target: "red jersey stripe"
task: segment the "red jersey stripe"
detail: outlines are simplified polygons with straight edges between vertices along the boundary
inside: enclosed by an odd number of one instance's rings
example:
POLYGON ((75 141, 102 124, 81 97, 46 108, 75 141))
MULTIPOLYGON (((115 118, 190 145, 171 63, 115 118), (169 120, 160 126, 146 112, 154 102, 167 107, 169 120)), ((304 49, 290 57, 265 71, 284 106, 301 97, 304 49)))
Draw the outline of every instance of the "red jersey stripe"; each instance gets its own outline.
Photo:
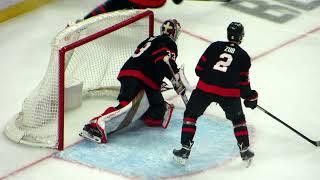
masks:
POLYGON ((136 70, 121 70, 118 76, 118 78, 125 77, 134 77, 141 80, 142 81, 148 86, 153 89, 157 90, 160 89, 160 86, 156 83, 150 78, 145 75, 140 71, 136 70))
POLYGON ((166 2, 166 0, 130 0, 130 1, 139 5, 143 7, 150 7, 152 8, 159 7, 163 6, 166 2))
POLYGON ((196 70, 201 71, 204 69, 204 68, 198 65, 196 66, 196 70))
POLYGON ((201 58, 201 61, 206 62, 207 60, 208 59, 204 56, 201 56, 200 60, 201 58))
POLYGON ((165 55, 161 56, 160 56, 156 58, 154 62, 155 62, 155 63, 164 59, 165 55))
POLYGON ((100 5, 99 8, 101 12, 102 13, 106 13, 107 12, 105 8, 104 9, 103 5, 100 5))
POLYGON ((240 89, 236 88, 224 88, 219 86, 208 84, 200 80, 199 81, 197 85, 197 88, 205 92, 222 96, 227 97, 240 97, 240 89))
POLYGON ((168 51, 172 52, 170 49, 166 48, 161 48, 157 50, 153 52, 152 51, 152 55, 155 55, 159 53, 164 51, 168 51))
POLYGON ((239 82, 239 85, 249 85, 250 84, 249 81, 245 81, 247 82, 239 82))
POLYGON ((240 75, 243 76, 248 76, 249 74, 249 72, 240 72, 240 75))

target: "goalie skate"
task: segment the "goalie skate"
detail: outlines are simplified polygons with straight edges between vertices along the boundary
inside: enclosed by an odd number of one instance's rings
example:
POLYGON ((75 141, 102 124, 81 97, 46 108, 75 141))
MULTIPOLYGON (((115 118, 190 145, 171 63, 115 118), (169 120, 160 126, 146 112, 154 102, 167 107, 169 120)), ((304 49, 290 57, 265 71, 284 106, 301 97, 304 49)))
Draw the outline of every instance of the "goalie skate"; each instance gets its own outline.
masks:
MULTIPOLYGON (((102 140, 102 136, 100 131, 98 132, 97 133, 97 129, 92 129, 92 127, 86 127, 90 125, 89 124, 85 126, 83 130, 79 135, 84 138, 92 141, 96 143, 102 143, 106 143, 107 140, 105 140, 105 142, 102 140)), ((106 139, 107 139, 106 135, 105 138, 106 139)))
POLYGON ((79 135, 84 138, 92 141, 98 143, 107 143, 107 138, 106 134, 104 130, 104 123, 100 122, 99 124, 99 118, 101 117, 96 117, 90 121, 90 123, 85 125, 82 131, 79 135))
POLYGON ((113 115, 117 113, 119 111, 114 107, 109 107, 108 109, 104 111, 101 115, 96 117, 91 120, 90 119, 90 123, 85 125, 82 131, 79 135, 89 140, 93 141, 97 143, 107 143, 107 136, 105 132, 105 122, 99 118, 106 116, 108 117, 113 115))

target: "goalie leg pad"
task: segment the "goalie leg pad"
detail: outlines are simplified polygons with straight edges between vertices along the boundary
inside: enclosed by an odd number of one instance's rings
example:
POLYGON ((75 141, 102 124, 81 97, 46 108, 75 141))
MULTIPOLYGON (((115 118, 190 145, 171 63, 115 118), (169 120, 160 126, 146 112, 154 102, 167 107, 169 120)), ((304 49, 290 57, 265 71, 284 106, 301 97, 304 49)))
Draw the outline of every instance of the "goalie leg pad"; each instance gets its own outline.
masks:
POLYGON ((89 123, 85 125, 82 131, 79 135, 89 140, 99 143, 107 143, 107 136, 105 130, 105 122, 102 120, 101 119, 102 116, 110 116, 118 111, 117 110, 115 107, 108 107, 100 116, 94 117, 96 118, 91 119, 89 123))
POLYGON ((165 129, 167 128, 169 123, 171 119, 172 114, 174 107, 174 105, 166 102, 165 103, 166 110, 164 115, 162 119, 155 119, 146 114, 144 115, 142 119, 147 126, 154 127, 158 127, 160 126, 164 128, 165 129))
POLYGON ((153 127, 157 127, 161 125, 162 121, 161 119, 154 119, 151 117, 147 115, 144 115, 142 119, 144 123, 148 126, 153 127))
POLYGON ((166 111, 162 122, 162 126, 165 130, 168 126, 169 122, 170 122, 174 107, 174 105, 172 104, 170 104, 166 102, 165 101, 166 105, 166 111))

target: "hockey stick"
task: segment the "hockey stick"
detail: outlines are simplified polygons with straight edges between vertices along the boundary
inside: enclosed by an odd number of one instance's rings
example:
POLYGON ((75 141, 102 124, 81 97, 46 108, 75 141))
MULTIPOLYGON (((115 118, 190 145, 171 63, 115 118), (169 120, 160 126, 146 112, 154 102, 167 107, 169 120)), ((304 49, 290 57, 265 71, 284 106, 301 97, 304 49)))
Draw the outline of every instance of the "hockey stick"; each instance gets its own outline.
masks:
POLYGON ((320 141, 314 141, 310 139, 298 131, 287 124, 272 114, 260 106, 258 104, 257 107, 259 109, 279 122, 286 126, 288 128, 293 131, 300 136, 315 146, 318 146, 316 147, 320 146, 320 141))

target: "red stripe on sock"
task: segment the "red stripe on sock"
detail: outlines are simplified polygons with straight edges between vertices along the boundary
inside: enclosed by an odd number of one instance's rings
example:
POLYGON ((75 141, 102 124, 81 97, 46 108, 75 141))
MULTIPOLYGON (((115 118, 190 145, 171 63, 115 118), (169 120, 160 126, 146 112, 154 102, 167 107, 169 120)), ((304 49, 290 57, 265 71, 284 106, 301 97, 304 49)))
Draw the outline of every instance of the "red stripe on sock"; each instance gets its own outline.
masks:
POLYGON ((182 132, 195 133, 196 130, 193 128, 182 128, 182 132))
POLYGON ((248 135, 248 131, 244 130, 245 131, 240 131, 235 133, 235 136, 241 136, 248 135))

